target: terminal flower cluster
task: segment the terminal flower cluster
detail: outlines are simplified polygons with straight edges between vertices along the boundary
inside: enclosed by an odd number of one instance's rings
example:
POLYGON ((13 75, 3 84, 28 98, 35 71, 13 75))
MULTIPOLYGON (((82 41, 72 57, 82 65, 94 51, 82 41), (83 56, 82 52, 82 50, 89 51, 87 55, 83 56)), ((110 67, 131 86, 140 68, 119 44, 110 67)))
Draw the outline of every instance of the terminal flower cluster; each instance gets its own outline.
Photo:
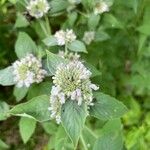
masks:
POLYGON ((66 44, 66 43, 70 43, 76 40, 76 36, 72 29, 69 30, 68 28, 66 31, 62 30, 56 32, 54 36, 56 39, 59 46, 62 46, 66 44))
POLYGON ((48 2, 46 1, 48 0, 30 0, 30 2, 29 2, 27 7, 26 7, 28 11, 31 16, 37 18, 37 19, 42 17, 49 11, 50 7, 48 2))
POLYGON ((101 14, 105 12, 108 12, 109 11, 109 7, 107 3, 104 1, 101 0, 95 4, 94 11, 95 16, 96 15, 101 14))
POLYGON ((16 83, 17 87, 24 87, 22 86, 28 87, 33 83, 38 83, 42 82, 44 78, 47 73, 43 68, 42 70, 42 65, 41 61, 31 54, 28 54, 26 57, 16 61, 17 62, 14 62, 12 66, 13 66, 13 70, 14 80, 16 83))
POLYGON ((79 106, 83 103, 84 103, 88 106, 92 106, 93 104, 93 90, 97 90, 100 88, 96 86, 97 85, 91 83, 90 78, 92 74, 83 64, 82 62, 78 61, 71 61, 67 64, 60 64, 57 69, 55 74, 53 77, 53 82, 54 84, 51 91, 50 101, 50 105, 49 109, 51 112, 51 118, 57 119, 56 120, 56 122, 59 123, 61 122, 61 108, 64 103, 68 100, 71 100, 76 101, 79 106))
POLYGON ((95 36, 95 32, 93 31, 87 31, 84 33, 83 40, 87 45, 90 45, 93 40, 94 40, 95 36))
POLYGON ((72 61, 79 60, 80 56, 79 54, 71 52, 66 51, 66 52, 60 50, 58 53, 58 57, 59 56, 65 59, 72 61))

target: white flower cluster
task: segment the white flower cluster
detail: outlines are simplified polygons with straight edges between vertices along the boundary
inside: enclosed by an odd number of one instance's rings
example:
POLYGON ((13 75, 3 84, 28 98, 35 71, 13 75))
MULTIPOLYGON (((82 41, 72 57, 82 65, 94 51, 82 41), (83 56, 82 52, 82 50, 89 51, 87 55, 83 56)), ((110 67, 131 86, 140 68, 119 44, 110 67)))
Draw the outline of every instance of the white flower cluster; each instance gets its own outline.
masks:
POLYGON ((79 60, 80 56, 79 54, 70 52, 66 51, 68 52, 60 51, 59 50, 58 56, 63 57, 61 58, 67 59, 71 61, 79 60))
POLYGON ((49 4, 48 4, 47 0, 30 0, 29 5, 28 3, 27 9, 30 15, 36 18, 40 18, 44 16, 48 11, 50 8, 49 4))
POLYGON ((107 3, 103 1, 100 1, 96 3, 94 10, 94 14, 96 15, 101 14, 105 12, 108 12, 109 11, 109 7, 107 3))
POLYGON ((84 33, 83 40, 87 45, 91 44, 92 40, 93 41, 95 37, 95 32, 93 31, 87 31, 84 33))
POLYGON ((42 65, 41 61, 36 58, 36 57, 31 54, 28 54, 26 57, 21 59, 21 60, 14 62, 12 66, 13 66, 13 70, 14 80, 16 83, 17 87, 24 87, 22 86, 28 87, 33 83, 40 83, 43 79, 47 73, 43 68, 42 70, 42 65))
POLYGON ((60 123, 61 121, 61 117, 60 112, 61 114, 61 108, 62 104, 64 104, 67 99, 74 100, 80 105, 84 102, 88 106, 92 106, 93 104, 93 95, 92 91, 94 90, 98 90, 100 88, 96 86, 97 85, 91 83, 90 79, 91 75, 91 72, 79 61, 71 61, 67 64, 60 64, 58 67, 54 77, 53 76, 53 80, 54 86, 52 87, 50 99, 50 105, 51 105, 49 109, 51 112, 51 118, 55 118, 57 123, 60 123))
POLYGON ((66 44, 66 43, 70 43, 74 41, 75 39, 76 41, 76 36, 72 29, 71 30, 67 29, 66 31, 62 30, 56 32, 54 36, 56 38, 58 45, 62 46, 66 44))

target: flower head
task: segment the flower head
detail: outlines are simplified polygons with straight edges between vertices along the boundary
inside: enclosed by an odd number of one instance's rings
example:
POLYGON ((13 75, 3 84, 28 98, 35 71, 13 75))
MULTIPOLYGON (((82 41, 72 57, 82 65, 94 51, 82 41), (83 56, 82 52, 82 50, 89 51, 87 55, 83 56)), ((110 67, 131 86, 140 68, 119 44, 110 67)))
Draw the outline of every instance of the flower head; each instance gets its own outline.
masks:
POLYGON ((58 55, 63 58, 71 61, 79 60, 80 56, 79 54, 70 52, 66 51, 68 52, 60 51, 59 51, 58 55))
POLYGON ((28 87, 33 83, 40 83, 42 81, 46 74, 46 72, 43 68, 42 70, 42 65, 41 61, 36 58, 36 57, 31 54, 29 54, 24 58, 23 58, 20 60, 13 63, 13 67, 14 71, 13 69, 14 81, 15 81, 17 86, 19 87, 23 87, 24 86, 28 87))
POLYGON ((98 87, 94 84, 92 84, 90 80, 91 72, 79 61, 72 61, 67 64, 60 64, 58 67, 54 77, 53 76, 53 81, 54 85, 51 92, 50 102, 51 104, 50 111, 51 109, 51 114, 54 114, 52 118, 60 118, 60 112, 62 104, 64 104, 68 98, 69 101, 70 100, 75 100, 80 106, 83 102, 84 103, 88 105, 93 105, 92 99, 93 101, 93 95, 92 91, 94 90, 98 90, 98 87), (58 116, 59 113, 59 117, 58 116))
POLYGON ((67 29, 66 31, 62 30, 56 32, 54 36, 56 38, 58 45, 60 45, 61 46, 67 44, 65 43, 70 43, 74 41, 76 38, 76 36, 72 29, 71 30, 67 29))
POLYGON ((29 5, 28 3, 27 9, 30 15, 36 18, 40 18, 44 16, 48 11, 50 8, 49 4, 48 4, 47 0, 30 0, 29 5))
POLYGON ((109 7, 107 3, 103 1, 100 1, 96 3, 94 10, 94 14, 98 15, 99 14, 103 14, 101 13, 108 12, 109 11, 109 7))
POLYGON ((95 32, 93 31, 87 31, 84 33, 83 40, 88 46, 94 39, 95 37, 95 32))

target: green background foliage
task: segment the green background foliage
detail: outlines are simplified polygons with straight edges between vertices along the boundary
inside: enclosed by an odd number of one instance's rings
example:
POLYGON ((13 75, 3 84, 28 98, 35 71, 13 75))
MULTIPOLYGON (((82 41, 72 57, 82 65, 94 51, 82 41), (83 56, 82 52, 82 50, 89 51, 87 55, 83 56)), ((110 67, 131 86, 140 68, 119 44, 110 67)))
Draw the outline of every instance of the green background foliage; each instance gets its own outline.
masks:
POLYGON ((82 0, 80 4, 75 7, 69 4, 67 0, 48 0, 52 7, 48 14, 50 27, 45 22, 45 18, 38 20, 29 20, 23 15, 24 9, 24 0, 1 0, 0 5, 0 84, 6 87, 0 86, 0 149, 20 150, 72 150, 75 144, 78 150, 149 150, 150 148, 150 63, 150 0, 115 0, 108 13, 98 16, 92 14, 93 0, 82 0), (14 85, 11 74, 12 72, 10 67, 5 70, 1 70, 12 64, 17 58, 21 58, 25 53, 30 52, 34 53, 39 58, 43 57, 47 68, 49 76, 53 75, 58 64, 67 61, 52 53, 57 53, 59 49, 56 45, 56 42, 52 35, 61 28, 72 28, 80 41, 76 41, 69 46, 70 51, 86 52, 81 54, 82 58, 85 62, 86 66, 93 72, 92 82, 98 84, 102 93, 95 94, 96 104, 92 110, 91 115, 97 117, 88 117, 83 106, 79 114, 73 111, 79 109, 76 105, 66 104, 73 109, 66 109, 62 114, 64 127, 56 125, 54 121, 50 121, 50 115, 48 109, 51 84, 51 79, 47 78, 44 82, 37 85, 34 84, 28 89, 12 87, 8 85, 14 85), (82 41, 83 33, 88 30, 96 30, 96 35, 94 41, 91 45, 85 47, 82 41), (127 106, 128 111, 121 120, 117 118, 122 116, 127 110, 123 103, 127 106), (68 124, 71 113, 74 121, 68 124), (70 133, 71 128, 75 129, 74 134, 70 133), (116 101, 112 96, 121 101, 116 101), (82 132, 79 140, 79 132, 82 132), (80 143, 77 144, 78 138, 80 143), (21 116, 21 118, 13 116, 21 116), (113 119, 108 121, 107 119, 113 119))

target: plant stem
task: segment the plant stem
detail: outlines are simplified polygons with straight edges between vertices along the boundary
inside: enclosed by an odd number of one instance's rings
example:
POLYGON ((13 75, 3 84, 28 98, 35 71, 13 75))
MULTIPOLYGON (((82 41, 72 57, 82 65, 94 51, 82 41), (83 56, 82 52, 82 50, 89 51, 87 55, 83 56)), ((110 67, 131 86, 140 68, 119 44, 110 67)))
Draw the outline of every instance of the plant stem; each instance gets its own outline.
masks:
POLYGON ((43 30, 44 33, 47 38, 49 36, 42 21, 43 20, 38 20, 42 30, 43 30))
POLYGON ((88 150, 88 149, 84 140, 82 134, 80 135, 80 139, 84 148, 84 150, 88 150))
POLYGON ((68 43, 66 41, 65 46, 65 52, 67 55, 68 49, 68 43))
POLYGON ((50 35, 51 33, 50 25, 48 16, 45 16, 46 26, 48 34, 50 35))
POLYGON ((89 132, 91 135, 97 139, 98 137, 91 129, 86 126, 85 127, 89 132))
POLYGON ((88 18, 90 17, 86 14, 78 10, 77 11, 78 13, 86 18, 88 18))

